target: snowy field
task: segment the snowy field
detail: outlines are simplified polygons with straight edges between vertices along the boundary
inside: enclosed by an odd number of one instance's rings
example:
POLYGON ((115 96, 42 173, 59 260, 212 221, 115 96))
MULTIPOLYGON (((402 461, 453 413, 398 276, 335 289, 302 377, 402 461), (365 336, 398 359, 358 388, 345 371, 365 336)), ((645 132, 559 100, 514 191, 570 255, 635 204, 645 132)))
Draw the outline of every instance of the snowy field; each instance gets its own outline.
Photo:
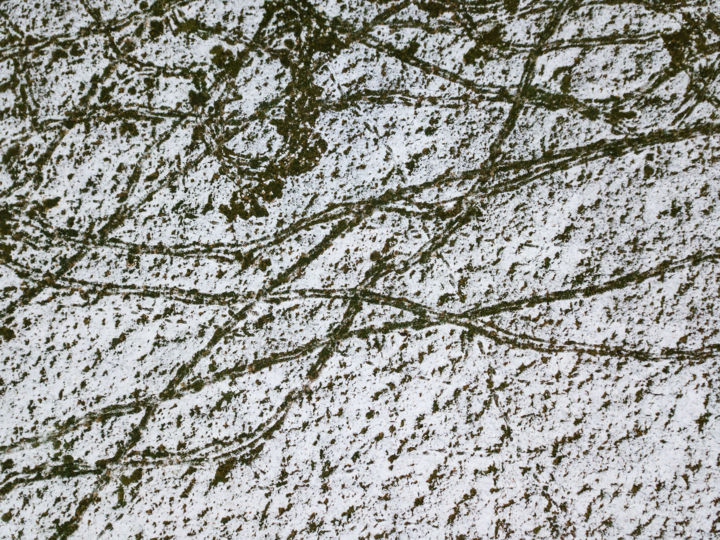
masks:
POLYGON ((714 0, 2 0, 0 15, 0 538, 667 538, 720 538, 720 3, 714 0))

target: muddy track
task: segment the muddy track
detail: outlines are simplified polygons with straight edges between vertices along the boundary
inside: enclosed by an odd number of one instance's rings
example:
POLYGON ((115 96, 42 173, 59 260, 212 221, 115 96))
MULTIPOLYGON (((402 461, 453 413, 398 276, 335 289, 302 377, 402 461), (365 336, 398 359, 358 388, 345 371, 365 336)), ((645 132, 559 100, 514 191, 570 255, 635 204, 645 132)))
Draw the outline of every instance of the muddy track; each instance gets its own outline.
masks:
POLYGON ((0 6, 0 143, 0 399, 7 419, 0 427, 0 537, 227 536, 358 537, 711 536, 720 529, 713 487, 720 479, 712 435, 718 428, 718 228, 720 12, 700 2, 619 1, 495 2, 411 1, 324 3, 312 0, 251 2, 143 1, 129 7, 112 0, 29 4, 12 0, 0 6))

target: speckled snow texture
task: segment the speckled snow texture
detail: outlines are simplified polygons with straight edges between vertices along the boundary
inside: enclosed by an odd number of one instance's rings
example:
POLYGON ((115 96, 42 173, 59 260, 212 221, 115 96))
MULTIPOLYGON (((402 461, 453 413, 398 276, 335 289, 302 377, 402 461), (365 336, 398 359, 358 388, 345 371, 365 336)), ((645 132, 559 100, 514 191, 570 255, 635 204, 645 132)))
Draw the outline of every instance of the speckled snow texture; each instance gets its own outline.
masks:
POLYGON ((494 0, 4 0, 0 9, 0 538, 571 538, 707 538, 720 536, 720 3, 708 0, 494 0))

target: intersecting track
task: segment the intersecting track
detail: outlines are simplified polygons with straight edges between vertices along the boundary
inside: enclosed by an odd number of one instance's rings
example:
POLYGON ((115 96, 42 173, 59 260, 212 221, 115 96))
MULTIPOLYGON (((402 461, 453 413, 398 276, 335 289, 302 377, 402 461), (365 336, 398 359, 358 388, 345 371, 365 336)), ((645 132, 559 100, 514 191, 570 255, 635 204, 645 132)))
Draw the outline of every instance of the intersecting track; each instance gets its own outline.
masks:
MULTIPOLYGON (((621 6, 626 3, 563 1, 528 7, 512 2, 473 6, 460 2, 391 2, 359 23, 349 16, 329 16, 308 0, 293 2, 270 1, 255 9, 259 21, 248 36, 239 27, 182 18, 195 1, 143 3, 117 18, 107 19, 91 0, 79 3, 90 22, 70 32, 42 36, 21 28, 13 2, 0 7, 0 16, 6 30, 0 60, 10 67, 14 105, 2 112, 2 121, 17 128, 2 138, 5 150, 0 216, 2 265, 24 284, 4 301, 5 325, 18 328, 20 312, 45 295, 53 299, 77 291, 89 304, 107 296, 157 298, 185 305, 221 306, 228 315, 186 362, 176 366, 160 392, 57 420, 53 429, 9 441, 0 446, 3 455, 44 444, 92 424, 132 415, 141 415, 112 455, 95 463, 48 461, 7 473, 0 486, 0 496, 9 496, 17 487, 56 478, 94 476, 95 486, 55 528, 53 539, 70 536, 116 476, 129 468, 182 464, 221 463, 210 490, 236 466, 251 464, 282 425, 292 407, 312 399, 314 386, 329 361, 349 339, 452 326, 512 350, 622 359, 642 363, 675 361, 689 366, 718 356, 720 345, 710 340, 693 346, 649 347, 541 337, 503 327, 497 316, 621 292, 706 268, 715 276, 720 246, 708 245, 678 255, 668 254, 606 278, 592 279, 566 287, 509 295, 508 299, 471 302, 452 310, 382 290, 394 279, 437 259, 447 265, 437 253, 455 241, 462 230, 487 217, 488 206, 556 175, 627 161, 640 154, 683 145, 714 145, 720 130, 718 118, 695 112, 719 105, 713 91, 720 45, 712 12, 704 17, 689 3, 637 2, 650 12, 673 16, 680 31, 652 30, 633 36, 614 31, 602 36, 556 38, 562 27, 580 8, 621 6), (317 210, 286 213, 293 218, 271 221, 275 209, 293 195, 287 186, 320 167, 332 143, 322 131, 324 115, 355 116, 359 124, 365 123, 360 106, 405 107, 419 104, 459 111, 493 105, 504 107, 502 119, 486 126, 488 135, 482 160, 407 180, 416 165, 396 164, 372 181, 392 185, 366 197, 341 196, 317 210), (251 431, 188 450, 156 453, 135 450, 160 406, 213 385, 306 358, 303 383, 287 390, 272 414, 251 431), (64 199, 39 201, 35 196, 54 186, 59 151, 73 133, 118 123, 143 140, 143 150, 128 172, 113 210, 79 228, 62 224, 47 211, 65 203, 64 199), (149 209, 158 196, 194 175, 205 166, 214 167, 214 177, 234 188, 224 204, 208 201, 203 211, 217 212, 230 224, 268 220, 247 239, 146 244, 126 239, 127 223, 149 209), (204 378, 195 369, 220 345, 236 339, 249 315, 259 306, 308 300, 341 301, 344 311, 326 333, 289 350, 267 354, 226 367, 204 378), (560 75, 573 69, 589 52, 605 47, 656 47, 671 60, 640 84, 613 98, 580 97, 564 79, 558 92, 537 81, 549 55, 581 50, 574 66, 555 68, 560 75), (376 217, 420 220, 428 237, 412 249, 375 251, 354 287, 310 287, 297 284, 330 252, 376 217), (82 277, 99 250, 119 258, 150 257, 218 264, 241 280, 260 268, 263 285, 220 290, 201 282, 196 289, 177 284, 151 285, 136 275, 135 282, 82 277), (339 98, 317 85, 316 77, 354 46, 396 63, 420 80, 441 82, 449 95, 435 95, 399 88, 340 88, 339 98), (105 67, 60 107, 60 115, 43 113, 42 92, 34 88, 38 58, 52 50, 53 62, 88 54, 72 48, 90 37, 104 42, 105 67), (555 148, 517 153, 513 140, 532 111, 573 114, 581 122, 602 124, 601 136, 555 148), (185 28, 214 42, 211 65, 153 62, 133 51, 148 30, 153 37, 185 28), (123 68, 136 72, 138 78, 171 77, 190 83, 189 104, 153 107, 149 88, 147 104, 108 101, 122 93, 109 82, 123 68), (426 35, 452 31, 474 45, 462 69, 451 70, 444 58, 421 53, 416 38, 404 47, 378 36, 380 27, 426 35), (238 73, 252 70, 258 58, 284 66, 282 93, 267 96, 250 114, 238 114, 236 107, 246 89, 238 85, 238 73), (254 123, 276 126, 281 143, 270 158, 230 149, 230 140, 254 123), (473 62, 510 61, 519 54, 523 64, 508 84, 479 82, 470 74, 473 62), (323 231, 309 250, 291 251, 279 271, 265 272, 269 250, 282 250, 305 233, 323 231), (535 16, 539 22, 530 44, 499 39, 497 28, 512 25, 512 19, 535 16), (398 310, 409 319, 357 326, 358 315, 368 306, 398 310), (672 123, 638 129, 634 110, 658 106, 657 118, 672 115, 672 123), (689 81, 685 95, 668 105, 657 95, 662 87, 684 76, 689 81), (28 253, 63 249, 52 270, 34 264, 28 253), (192 131, 191 143, 178 154, 169 142, 182 130, 192 131), (482 31, 474 27, 479 13, 497 15, 498 24, 482 31), (45 148, 27 147, 42 133, 49 135, 45 148), (147 170, 152 157, 168 148, 158 159, 160 174, 147 170)), ((510 432, 508 413, 503 410, 504 430, 510 432)))

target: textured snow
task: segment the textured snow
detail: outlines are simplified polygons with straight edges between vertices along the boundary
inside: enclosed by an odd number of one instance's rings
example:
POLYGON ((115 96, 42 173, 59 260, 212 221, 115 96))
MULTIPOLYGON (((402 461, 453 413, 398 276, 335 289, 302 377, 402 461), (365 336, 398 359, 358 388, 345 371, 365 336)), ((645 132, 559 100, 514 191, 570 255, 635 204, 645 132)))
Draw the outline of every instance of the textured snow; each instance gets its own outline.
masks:
POLYGON ((439 0, 5 0, 0 9, 0 538, 711 538, 720 535, 720 4, 701 1, 586 0, 462 2, 439 0))

